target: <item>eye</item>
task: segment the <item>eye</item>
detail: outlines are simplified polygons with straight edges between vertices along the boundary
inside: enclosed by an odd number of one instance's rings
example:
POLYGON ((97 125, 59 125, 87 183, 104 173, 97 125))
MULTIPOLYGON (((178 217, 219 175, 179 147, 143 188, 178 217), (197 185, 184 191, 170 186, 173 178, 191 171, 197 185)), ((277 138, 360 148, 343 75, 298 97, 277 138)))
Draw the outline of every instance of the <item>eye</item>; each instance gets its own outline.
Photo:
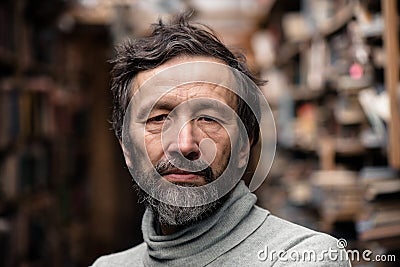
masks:
POLYGON ((151 118, 150 117, 147 121, 147 123, 154 122, 161 122, 165 121, 168 116, 168 114, 160 114, 162 115, 155 116, 151 118))
POLYGON ((206 116, 202 115, 197 118, 197 125, 205 132, 210 133, 215 132, 220 130, 222 126, 220 120, 214 117, 210 116, 206 116))
POLYGON ((212 117, 206 116, 202 116, 198 118, 199 121, 210 122, 217 122, 217 119, 216 119, 212 117))

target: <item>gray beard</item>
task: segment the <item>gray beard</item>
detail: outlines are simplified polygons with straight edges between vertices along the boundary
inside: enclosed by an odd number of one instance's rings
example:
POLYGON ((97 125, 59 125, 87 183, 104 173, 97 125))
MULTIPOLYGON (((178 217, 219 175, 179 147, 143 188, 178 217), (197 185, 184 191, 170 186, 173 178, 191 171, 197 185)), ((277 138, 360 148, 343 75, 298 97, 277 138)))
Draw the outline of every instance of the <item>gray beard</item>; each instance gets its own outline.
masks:
MULTIPOLYGON (((180 183, 175 186, 166 186, 167 181, 158 178, 160 173, 169 168, 171 163, 163 162, 159 162, 151 171, 146 173, 142 171, 135 170, 136 175, 141 175, 141 181, 145 181, 147 188, 151 188, 151 192, 147 193, 135 184, 138 191, 138 195, 141 202, 144 202, 146 206, 152 210, 157 220, 163 225, 178 226, 188 225, 208 217, 221 207, 226 200, 226 197, 218 198, 218 189, 215 187, 201 190, 201 187, 197 187, 197 191, 191 190, 179 190, 178 186, 191 187, 196 185, 190 184, 184 184, 180 183), (207 203, 210 195, 216 200, 207 204, 199 206, 193 206, 192 203, 207 203), (159 199, 167 199, 169 203, 165 203, 151 196, 159 196, 159 199), (186 205, 179 206, 172 204, 177 203, 179 198, 179 203, 185 203, 186 205)), ((216 179, 220 174, 214 175, 211 168, 209 167, 203 172, 206 183, 210 183, 216 179)))
MULTIPOLYGON (((215 213, 227 200, 231 193, 231 191, 224 196, 218 197, 218 188, 214 187, 202 190, 198 186, 196 191, 192 190, 179 190, 178 186, 195 186, 192 184, 179 184, 176 186, 166 186, 167 181, 158 177, 164 169, 168 169, 170 162, 159 162, 156 166, 152 167, 147 171, 142 168, 138 168, 140 164, 134 168, 130 169, 131 173, 135 177, 141 177, 140 180, 145 183, 146 188, 150 188, 151 192, 147 193, 139 186, 135 182, 134 186, 137 190, 140 203, 144 203, 147 207, 153 211, 156 220, 162 225, 179 226, 189 225, 204 219, 215 213), (207 203, 210 195, 215 201, 199 206, 193 206, 192 203, 207 203), (159 196, 159 199, 167 199, 169 203, 162 202, 151 196, 159 196), (184 203, 187 205, 173 205, 173 203, 184 203)), ((233 175, 234 171, 226 169, 228 162, 223 167, 221 173, 213 173, 211 166, 201 172, 204 177, 207 184, 209 184, 220 176, 224 170, 228 171, 228 177, 233 175)), ((203 166, 208 165, 204 162, 199 162, 199 166, 203 166)), ((134 150, 130 152, 135 154, 134 150)), ((133 158, 140 158, 138 157, 130 157, 133 158)), ((235 162, 238 160, 234 158, 235 162)))
MULTIPOLYGON (((154 214, 156 219, 160 224, 174 226, 181 226, 188 225, 208 217, 221 207, 224 201, 221 198, 215 201, 201 206, 191 207, 186 207, 176 206, 162 202, 152 197, 136 185, 138 191, 139 199, 145 203, 146 207, 150 208, 154 214)), ((177 197, 187 199, 188 202, 197 201, 205 202, 206 194, 190 193, 183 195, 181 191, 178 192, 175 188, 168 189, 170 190, 158 189, 163 191, 162 194, 169 199, 173 199, 177 197)))

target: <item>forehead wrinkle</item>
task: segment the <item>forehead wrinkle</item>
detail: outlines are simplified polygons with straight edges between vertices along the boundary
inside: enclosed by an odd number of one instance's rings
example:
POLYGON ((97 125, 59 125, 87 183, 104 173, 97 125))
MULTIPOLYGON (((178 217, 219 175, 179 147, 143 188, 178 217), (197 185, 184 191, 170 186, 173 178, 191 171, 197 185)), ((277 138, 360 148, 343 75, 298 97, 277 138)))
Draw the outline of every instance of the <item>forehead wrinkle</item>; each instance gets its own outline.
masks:
MULTIPOLYGON (((216 82, 198 81, 189 82, 178 86, 173 90, 168 92, 167 95, 173 92, 178 88, 179 92, 174 94, 175 101, 180 101, 180 99, 189 99, 189 94, 190 94, 199 87, 205 85, 209 87, 206 89, 212 92, 217 91, 212 97, 210 92, 205 92, 200 89, 199 96, 206 96, 221 100, 237 111, 238 99, 237 94, 228 88, 232 87, 236 88, 237 85, 235 77, 231 70, 227 69, 226 70, 218 73, 218 78, 216 82), (218 91, 218 87, 223 88, 223 91, 218 91), (183 86, 185 90, 181 90, 183 86)), ((141 87, 145 85, 155 75, 168 66, 173 66, 175 61, 180 62, 179 60, 185 59, 182 62, 188 62, 199 57, 192 57, 194 58, 183 58, 174 60, 174 59, 158 67, 140 72, 132 79, 131 83, 130 97, 141 91, 141 87)), ((173 76, 171 77, 166 77, 165 83, 179 83, 179 78, 173 76)), ((142 92, 145 94, 157 94, 157 92, 151 92, 150 90, 155 88, 145 86, 144 88, 146 92, 142 92)), ((214 58, 206 58, 205 61, 216 62, 214 58)), ((170 109, 170 107, 164 104, 157 106, 160 107, 164 106, 170 109)), ((159 84, 162 84, 160 80, 159 84)), ((159 102, 161 99, 158 99, 159 102)))
MULTIPOLYGON (((138 89, 148 80, 165 70, 176 65, 187 63, 194 63, 198 62, 205 63, 212 63, 220 65, 224 65, 227 67, 222 69, 218 68, 218 74, 217 74, 208 68, 203 70, 205 72, 209 72, 211 71, 210 75, 217 79, 212 81, 214 83, 221 84, 236 85, 235 76, 232 72, 231 67, 226 64, 227 63, 219 59, 207 56, 178 56, 178 57, 171 59, 163 64, 152 69, 145 70, 138 72, 132 80, 132 84, 131 88, 133 93, 138 89)), ((182 73, 178 72, 176 78, 173 76, 168 78, 168 80, 174 82, 174 81, 179 82, 179 77, 182 73)))
MULTIPOLYGON (((211 88, 207 87, 206 90, 200 91, 194 91, 198 88, 198 84, 191 84, 177 89, 162 98, 159 104, 154 107, 155 110, 156 108, 163 109, 171 110, 179 105, 185 104, 185 109, 193 110, 197 112, 203 109, 213 109, 221 111, 223 110, 223 105, 226 105, 237 112, 237 97, 235 93, 231 92, 227 88, 219 86, 220 85, 213 84, 211 88), (221 89, 213 94, 209 92, 217 89, 221 89), (191 100, 201 99, 201 102, 191 101, 191 100)), ((207 84, 209 86, 212 84, 207 84)))
POLYGON ((194 83, 187 84, 180 86, 172 91, 179 90, 176 96, 179 97, 188 99, 195 98, 209 98, 217 100, 224 102, 229 105, 231 105, 235 102, 236 98, 236 94, 229 89, 225 87, 215 83, 201 82, 192 82, 194 83))

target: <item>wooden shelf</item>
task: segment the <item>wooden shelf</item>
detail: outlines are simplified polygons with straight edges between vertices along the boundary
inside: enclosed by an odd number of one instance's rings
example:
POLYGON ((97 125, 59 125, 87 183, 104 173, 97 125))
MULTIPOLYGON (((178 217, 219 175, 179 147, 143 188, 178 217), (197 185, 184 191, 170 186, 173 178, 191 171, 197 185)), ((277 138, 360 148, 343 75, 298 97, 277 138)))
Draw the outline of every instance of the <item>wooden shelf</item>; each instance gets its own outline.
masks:
POLYGON ((396 0, 387 0, 385 1, 381 0, 384 17, 384 22, 386 26, 384 33, 384 40, 387 62, 385 70, 385 86, 388 92, 390 101, 390 110, 391 118, 389 124, 389 138, 388 147, 390 164, 393 168, 400 169, 400 107, 398 101, 399 73, 399 41, 398 34, 399 30, 398 23, 397 4, 396 0))
POLYGON ((400 225, 390 225, 386 226, 383 226, 371 229, 364 232, 359 235, 360 240, 364 241, 377 240, 388 238, 391 238, 400 237, 400 225))
POLYGON ((293 100, 298 101, 307 101, 314 100, 322 96, 324 92, 324 90, 315 90, 309 89, 305 87, 301 86, 293 86, 291 89, 293 100))

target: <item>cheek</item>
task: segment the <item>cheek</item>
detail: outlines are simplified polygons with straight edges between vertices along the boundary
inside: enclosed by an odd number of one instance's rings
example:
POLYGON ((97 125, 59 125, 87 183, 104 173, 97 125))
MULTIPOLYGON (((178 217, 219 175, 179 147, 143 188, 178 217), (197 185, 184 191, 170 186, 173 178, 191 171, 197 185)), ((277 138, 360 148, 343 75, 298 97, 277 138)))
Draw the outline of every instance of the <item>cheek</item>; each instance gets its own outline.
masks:
POLYGON ((158 134, 152 134, 148 133, 150 134, 146 134, 144 139, 146 151, 144 151, 144 154, 148 156, 152 164, 154 165, 162 158, 164 154, 160 135, 158 134))
POLYGON ((229 136, 225 131, 225 133, 218 136, 218 138, 212 140, 216 140, 217 154, 215 159, 212 165, 216 166, 219 165, 225 165, 229 159, 231 155, 231 141, 229 136))

